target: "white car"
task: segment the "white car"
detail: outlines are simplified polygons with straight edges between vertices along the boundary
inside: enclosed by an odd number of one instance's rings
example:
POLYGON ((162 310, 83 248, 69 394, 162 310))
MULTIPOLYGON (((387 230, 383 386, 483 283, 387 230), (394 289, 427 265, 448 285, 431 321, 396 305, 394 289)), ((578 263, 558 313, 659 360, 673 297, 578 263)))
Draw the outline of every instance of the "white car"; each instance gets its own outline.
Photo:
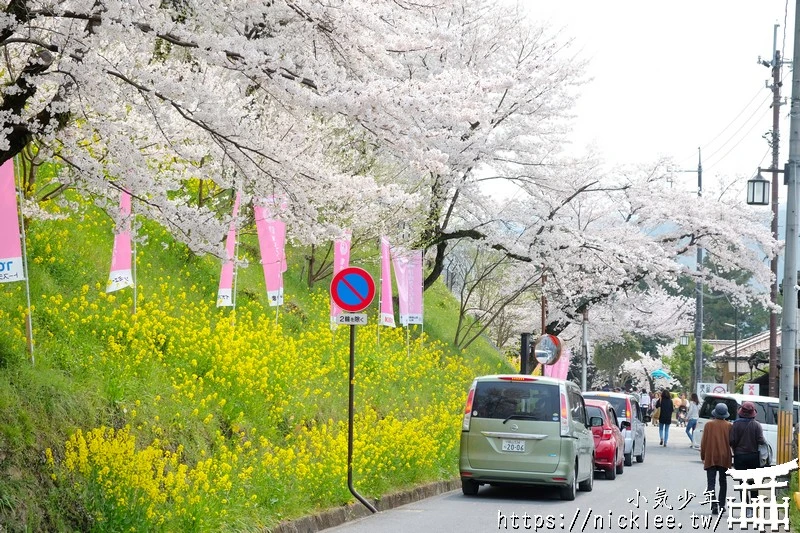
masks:
MULTIPOLYGON (((716 405, 721 402, 726 404, 730 413, 729 422, 738 419, 737 412, 742 403, 746 401, 752 402, 756 407, 756 420, 761 423, 765 439, 770 450, 770 465, 774 465, 776 460, 777 438, 777 422, 779 407, 779 398, 772 397, 736 394, 720 393, 706 394, 700 407, 699 416, 695 431, 694 443, 699 450, 705 423, 711 419, 711 413, 716 405)), ((796 429, 800 410, 800 402, 794 402, 793 413, 793 424, 796 429)))

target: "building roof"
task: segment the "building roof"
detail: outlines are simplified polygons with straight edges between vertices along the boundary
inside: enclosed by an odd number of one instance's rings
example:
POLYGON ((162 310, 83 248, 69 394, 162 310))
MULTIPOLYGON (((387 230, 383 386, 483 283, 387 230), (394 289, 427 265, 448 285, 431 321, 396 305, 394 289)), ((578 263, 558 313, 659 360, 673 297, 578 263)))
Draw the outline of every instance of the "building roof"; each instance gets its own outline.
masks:
MULTIPOLYGON (((715 339, 702 342, 710 344, 715 348, 711 358, 716 361, 722 362, 727 360, 731 360, 737 357, 740 359, 747 359, 757 352, 769 353, 769 330, 737 341, 731 340, 723 340, 715 339)), ((781 345, 781 331, 778 329, 776 337, 776 344, 779 349, 781 345)))

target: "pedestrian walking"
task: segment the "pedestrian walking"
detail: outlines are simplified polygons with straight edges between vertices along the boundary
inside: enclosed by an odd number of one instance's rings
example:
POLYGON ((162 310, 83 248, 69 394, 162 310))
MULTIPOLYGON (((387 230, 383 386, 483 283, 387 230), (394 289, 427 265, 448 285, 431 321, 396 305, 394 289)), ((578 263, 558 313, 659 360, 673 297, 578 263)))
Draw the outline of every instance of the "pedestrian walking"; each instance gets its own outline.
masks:
POLYGON ((660 411, 655 409, 659 401, 660 397, 658 393, 654 393, 651 399, 651 421, 653 426, 658 426, 658 419, 660 411))
MULTIPOLYGON (((730 434, 729 442, 733 452, 733 465, 736 470, 756 469, 760 467, 760 460, 758 448, 760 444, 765 444, 762 425, 755 419, 756 413, 756 407, 752 402, 744 401, 737 412, 738 418, 734 421, 730 434)), ((751 490, 746 492, 749 496, 748 502, 758 497, 758 490, 751 490)), ((752 509, 747 509, 747 517, 752 517, 752 509)), ((752 484, 753 480, 748 480, 748 484, 752 484)))
POLYGON ((659 411, 659 428, 660 444, 666 447, 669 435, 669 429, 671 425, 674 409, 670 393, 665 389, 663 389, 659 400, 656 405, 656 407, 659 411))
POLYGON ((692 393, 691 398, 688 404, 686 432, 690 439, 690 447, 694 447, 695 445, 693 437, 699 416, 699 398, 696 393, 692 393))
POLYGON ((711 412, 712 420, 706 423, 704 429, 701 441, 701 457, 707 477, 707 491, 719 497, 712 497, 712 514, 717 514, 725 511, 727 492, 727 483, 726 472, 732 464, 732 456, 730 442, 731 425, 727 420, 729 413, 726 403, 719 402, 711 412), (719 493, 715 494, 716 480, 717 476, 719 480, 719 493))
POLYGON ((639 404, 643 410, 643 417, 646 421, 650 416, 650 410, 651 402, 650 396, 645 388, 641 389, 640 398, 639 404))

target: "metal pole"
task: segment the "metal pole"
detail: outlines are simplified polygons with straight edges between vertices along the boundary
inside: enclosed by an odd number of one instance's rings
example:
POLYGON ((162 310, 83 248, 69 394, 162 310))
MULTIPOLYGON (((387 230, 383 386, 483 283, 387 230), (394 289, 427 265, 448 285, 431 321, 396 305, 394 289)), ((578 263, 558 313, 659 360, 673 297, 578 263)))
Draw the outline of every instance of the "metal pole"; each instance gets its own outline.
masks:
MULTIPOLYGON (((26 336, 26 344, 31 360, 31 364, 35 364, 34 344, 32 324, 32 308, 30 290, 29 263, 27 253, 27 241, 23 209, 24 207, 24 194, 23 189, 24 185, 22 175, 20 175, 20 182, 18 190, 19 212, 19 222, 21 234, 21 241, 23 260, 23 273, 25 281, 25 288, 27 308, 25 316, 26 336)), ((17 166, 15 164, 14 181, 15 187, 18 173, 16 170, 17 166)))
POLYGON ((581 391, 587 391, 587 382, 588 360, 588 310, 583 310, 582 335, 582 354, 581 361, 582 365, 581 382, 581 391))
POLYGON ((540 336, 545 335, 546 331, 546 318, 547 302, 546 297, 544 291, 544 285, 546 281, 546 275, 543 268, 543 272, 541 278, 542 287, 541 300, 541 329, 540 336))
POLYGON ((734 330, 735 330, 734 360, 735 364, 734 371, 734 392, 736 392, 736 384, 738 380, 738 308, 734 307, 735 316, 735 320, 734 322, 735 326, 734 330))
MULTIPOLYGON (((772 157, 772 181, 771 202, 772 214, 771 229, 773 238, 778 241, 778 213, 779 209, 778 179, 779 151, 779 135, 781 96, 781 53, 777 48, 777 31, 778 27, 777 23, 774 27, 774 50, 772 66, 773 81, 772 85, 773 97, 772 105, 773 115, 773 123, 771 139, 772 157)), ((777 337, 778 317, 777 312, 773 310, 770 314, 769 321, 769 365, 768 396, 777 397, 778 371, 777 344, 777 337)), ((773 305, 777 305, 778 297, 778 255, 772 258, 770 263, 773 280, 770 289, 770 300, 773 305)))
POLYGON ((354 355, 355 343, 355 325, 350 325, 349 356, 349 393, 348 416, 348 441, 347 464, 347 481, 349 491, 366 507, 373 513, 377 512, 376 508, 359 494, 355 489, 353 485, 352 459, 353 453, 353 435, 354 403, 354 373, 355 359, 354 355))
POLYGON ((790 118, 789 158, 787 169, 789 171, 786 215, 785 258, 783 285, 782 328, 781 340, 779 404, 778 431, 778 464, 789 462, 791 458, 793 391, 794 387, 794 366, 797 342, 797 302, 798 294, 795 288, 797 284, 798 220, 797 178, 798 174, 798 160, 800 156, 800 0, 796 0, 795 17, 795 31, 790 118))
POLYGON ((521 333, 520 362, 520 374, 526 375, 531 373, 532 369, 529 364, 530 348, 530 333, 521 333))
MULTIPOLYGON (((703 326, 703 284, 701 276, 703 256, 703 250, 699 243, 697 247, 696 266, 697 273, 696 288, 696 301, 695 324, 694 332, 695 336, 695 381, 693 384, 693 391, 697 390, 697 384, 703 381, 703 357, 702 348, 703 326)), ((698 146, 698 165, 697 169, 698 179, 698 198, 702 197, 702 175, 701 152, 698 146)))

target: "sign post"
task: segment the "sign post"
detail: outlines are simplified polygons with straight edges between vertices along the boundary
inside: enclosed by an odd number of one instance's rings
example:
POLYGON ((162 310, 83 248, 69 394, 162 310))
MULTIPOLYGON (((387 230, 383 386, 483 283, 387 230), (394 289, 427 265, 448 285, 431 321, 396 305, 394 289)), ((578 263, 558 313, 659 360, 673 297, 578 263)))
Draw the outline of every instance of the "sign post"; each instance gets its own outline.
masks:
POLYGON ((357 492, 353 485, 352 459, 353 451, 354 386, 354 374, 355 360, 354 356, 355 342, 355 326, 366 322, 366 315, 354 314, 367 308, 375 296, 375 286, 373 278, 363 269, 356 267, 349 267, 343 269, 334 276, 331 285, 330 292, 333 302, 345 312, 339 318, 344 318, 340 323, 350 324, 349 353, 349 382, 347 477, 349 491, 366 507, 375 514, 378 510, 357 492))

